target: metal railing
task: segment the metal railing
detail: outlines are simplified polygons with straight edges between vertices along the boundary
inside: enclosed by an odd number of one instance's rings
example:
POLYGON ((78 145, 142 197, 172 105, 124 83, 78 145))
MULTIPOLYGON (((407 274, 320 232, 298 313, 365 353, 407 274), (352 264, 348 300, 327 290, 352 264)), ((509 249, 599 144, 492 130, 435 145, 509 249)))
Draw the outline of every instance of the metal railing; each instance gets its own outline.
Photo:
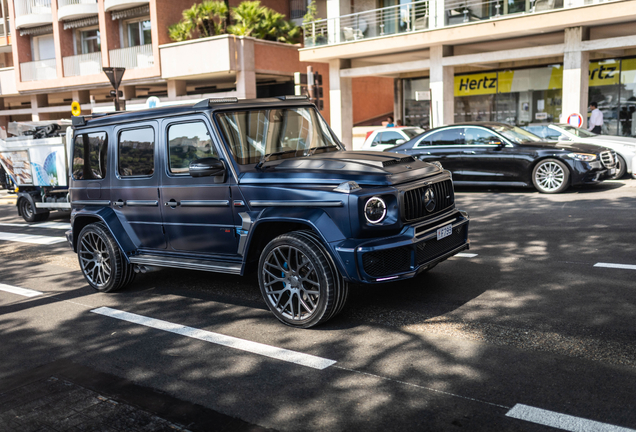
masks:
POLYGON ((423 0, 410 3, 375 9, 337 17, 319 20, 309 23, 303 24, 305 47, 337 44, 370 38, 440 28, 447 26, 464 25, 473 22, 496 19, 507 16, 522 15, 595 4, 615 2, 620 0, 423 0), (440 15, 443 8, 443 16, 440 15))
POLYGON ((16 17, 33 14, 51 14, 51 0, 15 0, 14 4, 16 17))
POLYGON ((97 4, 97 0, 58 0, 57 5, 58 3, 58 9, 67 6, 85 4, 97 4))
POLYGON ((57 78, 56 65, 56 59, 47 59, 49 60, 44 60, 20 63, 21 79, 22 82, 46 80, 57 78))
POLYGON ((422 0, 406 4, 398 5, 341 16, 337 18, 319 20, 308 24, 303 25, 305 37, 305 46, 316 46, 353 41, 375 37, 429 29, 429 0, 422 0))
POLYGON ((63 58, 64 77, 100 74, 102 73, 102 65, 101 52, 97 52, 93 53, 64 57, 63 58))
POLYGON ((109 51, 110 66, 114 67, 124 67, 128 69, 147 68, 154 66, 154 60, 152 44, 145 45, 137 46, 113 50, 109 51))

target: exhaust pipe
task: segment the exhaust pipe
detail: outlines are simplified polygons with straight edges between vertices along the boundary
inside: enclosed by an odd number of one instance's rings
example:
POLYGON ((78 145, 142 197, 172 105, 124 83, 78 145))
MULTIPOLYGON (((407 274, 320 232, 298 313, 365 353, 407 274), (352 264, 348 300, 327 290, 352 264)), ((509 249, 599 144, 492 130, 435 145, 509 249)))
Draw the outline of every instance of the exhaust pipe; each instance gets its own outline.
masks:
POLYGON ((149 266, 141 264, 134 266, 134 272, 138 274, 140 273, 144 274, 156 271, 160 270, 159 269, 158 267, 149 266))

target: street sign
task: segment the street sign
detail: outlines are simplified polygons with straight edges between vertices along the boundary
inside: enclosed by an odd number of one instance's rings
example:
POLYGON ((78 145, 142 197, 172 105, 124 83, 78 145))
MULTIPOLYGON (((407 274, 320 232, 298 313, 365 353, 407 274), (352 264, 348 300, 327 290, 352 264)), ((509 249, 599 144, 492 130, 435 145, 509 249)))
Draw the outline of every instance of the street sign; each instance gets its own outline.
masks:
POLYGON ((573 113, 568 117, 567 122, 570 125, 576 127, 581 127, 583 123, 583 119, 580 113, 573 113))
POLYGON ((124 73, 126 69, 119 67, 103 67, 103 71, 107 76, 111 84, 115 90, 118 90, 119 86, 121 83, 124 73))
POLYGON ((71 105, 71 112, 73 116, 79 116, 81 113, 81 107, 79 102, 77 101, 73 101, 71 105))

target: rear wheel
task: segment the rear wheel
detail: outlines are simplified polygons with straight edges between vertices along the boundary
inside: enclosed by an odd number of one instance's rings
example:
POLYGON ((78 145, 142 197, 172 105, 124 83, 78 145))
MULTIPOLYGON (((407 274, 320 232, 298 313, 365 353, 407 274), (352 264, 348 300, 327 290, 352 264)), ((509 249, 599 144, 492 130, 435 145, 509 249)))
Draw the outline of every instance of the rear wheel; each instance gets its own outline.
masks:
POLYGON ((118 290, 129 284, 134 278, 133 266, 127 262, 115 240, 103 222, 97 222, 88 225, 81 230, 78 240, 77 253, 80 267, 88 283, 95 289, 102 292, 110 292, 118 290))
POLYGON ((618 155, 617 156, 616 167, 616 171, 615 175, 609 178, 613 180, 620 179, 626 174, 627 169, 626 163, 622 156, 618 155))
POLYGON ((546 159, 539 162, 535 167, 532 174, 532 178, 534 186, 539 192, 551 194, 559 193, 565 191, 569 186, 569 170, 563 162, 555 159, 546 159))
POLYGON ((33 205, 29 199, 25 198, 20 198, 19 205, 20 213, 26 222, 37 222, 47 220, 51 212, 47 211, 42 213, 36 213, 33 205))
POLYGON ((280 321, 289 326, 301 328, 310 328, 326 321, 341 311, 346 301, 348 291, 348 287, 340 275, 323 245, 312 233, 300 231, 281 235, 270 242, 262 252, 259 262, 259 285, 264 299, 268 307, 280 321))

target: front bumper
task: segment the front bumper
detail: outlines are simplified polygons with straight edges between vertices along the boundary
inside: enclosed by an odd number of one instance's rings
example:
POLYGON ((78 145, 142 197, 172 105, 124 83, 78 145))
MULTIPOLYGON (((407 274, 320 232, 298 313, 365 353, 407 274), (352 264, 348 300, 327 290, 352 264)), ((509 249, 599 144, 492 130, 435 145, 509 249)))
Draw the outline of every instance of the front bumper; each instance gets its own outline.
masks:
POLYGON ((346 277, 349 281, 359 283, 379 283, 411 278, 442 261, 460 252, 469 248, 468 232, 469 218, 467 213, 454 209, 431 220, 408 226, 397 236, 375 239, 349 239, 337 245, 335 251, 347 273, 346 277), (451 234, 439 240, 437 238, 437 230, 452 225, 451 234))

